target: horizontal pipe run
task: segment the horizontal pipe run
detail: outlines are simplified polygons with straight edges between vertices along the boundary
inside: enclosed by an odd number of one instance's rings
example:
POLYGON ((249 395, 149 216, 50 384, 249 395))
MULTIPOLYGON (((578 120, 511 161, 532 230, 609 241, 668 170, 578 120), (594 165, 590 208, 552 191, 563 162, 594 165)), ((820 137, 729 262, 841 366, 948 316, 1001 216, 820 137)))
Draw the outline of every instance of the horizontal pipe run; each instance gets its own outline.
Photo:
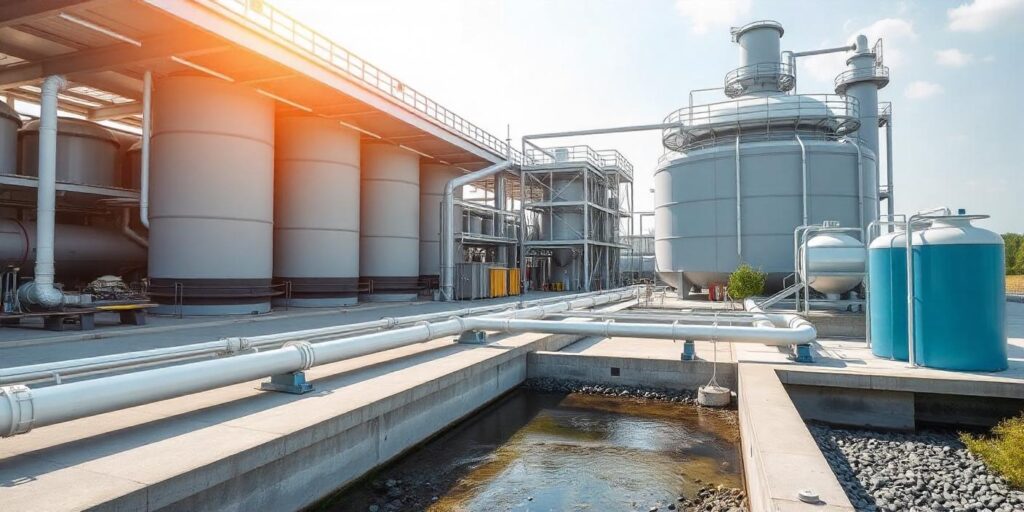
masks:
MULTIPOLYGON (((497 313, 517 308, 520 303, 507 303, 400 317, 386 317, 376 320, 358 323, 249 337, 234 337, 213 341, 170 347, 13 367, 0 369, 0 385, 23 384, 53 381, 59 382, 69 378, 145 367, 160 364, 217 356, 231 356, 248 351, 276 348, 289 341, 317 342, 344 336, 349 336, 444 319, 454 316, 468 316, 497 313)), ((555 303, 597 295, 601 292, 580 293, 527 301, 524 305, 529 307, 555 303)))
POLYGON ((787 346, 812 343, 816 338, 816 329, 808 323, 788 328, 777 328, 769 324, 765 326, 732 326, 679 324, 621 323, 612 321, 598 322, 472 318, 465 320, 465 325, 471 329, 514 333, 525 332, 556 334, 574 334, 591 336, 648 338, 678 340, 693 339, 739 343, 753 343, 776 346, 787 346))
MULTIPOLYGON (((277 349, 245 354, 230 358, 196 362, 35 389, 20 385, 0 387, 0 436, 7 437, 24 433, 39 427, 258 379, 273 375, 302 371, 320 365, 453 335, 472 329, 468 324, 472 319, 454 317, 440 322, 421 322, 414 326, 311 344, 304 341, 290 342, 277 349)), ((562 312, 577 308, 589 308, 636 298, 636 288, 629 288, 577 299, 512 311, 507 314, 514 320, 526 318, 543 318, 545 314, 562 312)))

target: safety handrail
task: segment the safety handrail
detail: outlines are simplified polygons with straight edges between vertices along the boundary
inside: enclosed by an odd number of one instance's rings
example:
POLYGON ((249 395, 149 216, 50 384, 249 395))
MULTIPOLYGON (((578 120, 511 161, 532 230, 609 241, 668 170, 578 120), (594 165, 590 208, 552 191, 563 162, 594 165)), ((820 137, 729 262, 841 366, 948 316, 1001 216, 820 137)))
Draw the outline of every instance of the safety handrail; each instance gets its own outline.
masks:
POLYGON ((740 96, 746 92, 749 83, 768 79, 774 80, 778 91, 784 92, 792 89, 795 84, 795 69, 790 63, 780 62, 765 62, 739 67, 725 74, 724 85, 725 94, 730 97, 740 96))
POLYGON ((350 77, 419 114, 479 144, 501 157, 511 156, 514 163, 522 163, 523 155, 507 143, 456 114, 389 74, 266 2, 255 2, 248 0, 209 0, 225 9, 253 27, 261 29, 269 36, 289 44, 292 48, 350 77))

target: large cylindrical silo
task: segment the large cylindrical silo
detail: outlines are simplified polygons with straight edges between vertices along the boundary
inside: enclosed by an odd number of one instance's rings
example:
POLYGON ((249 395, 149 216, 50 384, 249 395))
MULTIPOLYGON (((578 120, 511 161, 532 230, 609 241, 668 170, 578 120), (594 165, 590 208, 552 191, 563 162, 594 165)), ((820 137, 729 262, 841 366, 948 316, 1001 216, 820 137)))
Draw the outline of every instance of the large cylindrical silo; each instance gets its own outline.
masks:
POLYGON ((290 287, 291 305, 313 307, 351 305, 357 302, 359 270, 360 188, 360 137, 358 132, 348 129, 329 119, 307 116, 292 116, 278 119, 276 129, 274 232, 274 280, 290 287))
MULTIPOLYGON (((121 144, 111 131, 95 123, 76 119, 62 118, 58 121, 57 136, 56 181, 80 184, 113 187, 121 187, 119 159, 121 144)), ((19 134, 21 151, 20 156, 20 172, 28 176, 38 176, 39 138, 39 120, 28 121, 19 134)))
POLYGON ((14 109, 9 106, 4 102, 0 102, 0 174, 16 174, 17 170, 17 149, 18 131, 22 124, 20 117, 14 109))
POLYGON ((270 308, 272 269, 274 142, 274 103, 251 89, 210 77, 183 75, 164 78, 156 84, 153 97, 154 119, 151 147, 149 265, 151 295, 161 306, 157 311, 176 312, 179 306, 184 314, 246 314, 267 312, 270 308))
POLYGON ((379 143, 363 143, 361 151, 362 168, 360 216, 360 277, 372 287, 364 299, 372 301, 393 301, 414 300, 418 292, 419 273, 420 193, 420 168, 418 155, 394 145, 379 143))
MULTIPOLYGON (((449 165, 420 163, 420 213, 419 270, 420 276, 428 281, 437 280, 440 270, 440 242, 441 220, 441 205, 445 188, 449 181, 463 174, 462 169, 449 165)), ((462 211, 461 207, 456 206, 453 220, 456 233, 461 225, 462 211)), ((456 198, 462 199, 462 188, 460 187, 453 191, 456 198)))

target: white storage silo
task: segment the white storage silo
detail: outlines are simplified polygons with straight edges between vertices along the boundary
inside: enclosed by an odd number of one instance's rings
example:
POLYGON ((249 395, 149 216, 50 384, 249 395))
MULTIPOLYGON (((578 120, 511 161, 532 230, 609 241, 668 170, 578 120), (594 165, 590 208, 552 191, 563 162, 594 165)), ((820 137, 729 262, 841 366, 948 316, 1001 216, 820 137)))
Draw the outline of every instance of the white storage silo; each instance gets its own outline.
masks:
POLYGON ((356 303, 359 275, 360 186, 360 136, 358 132, 342 127, 337 121, 311 116, 290 116, 277 119, 275 152, 274 251, 274 277, 276 282, 290 285, 291 305, 313 307, 350 305, 356 303))
POLYGON ((162 312, 177 312, 179 305, 183 314, 246 314, 267 312, 270 308, 272 269, 274 158, 274 102, 250 89, 207 76, 177 75, 156 82, 153 98, 153 126, 151 147, 149 263, 150 292, 162 312))
MULTIPOLYGON (((441 205, 445 188, 448 182, 464 173, 461 169, 451 165, 420 163, 420 234, 419 275, 429 281, 435 281, 439 278, 440 261, 441 205)), ((461 231, 462 208, 456 205, 453 217, 455 232, 461 231)), ((461 186, 453 191, 456 199, 461 199, 463 194, 461 186)))
POLYGON ((360 259, 360 278, 371 286, 371 291, 364 299, 372 301, 399 301, 415 299, 419 289, 420 177, 419 155, 394 145, 370 142, 361 146, 360 259))

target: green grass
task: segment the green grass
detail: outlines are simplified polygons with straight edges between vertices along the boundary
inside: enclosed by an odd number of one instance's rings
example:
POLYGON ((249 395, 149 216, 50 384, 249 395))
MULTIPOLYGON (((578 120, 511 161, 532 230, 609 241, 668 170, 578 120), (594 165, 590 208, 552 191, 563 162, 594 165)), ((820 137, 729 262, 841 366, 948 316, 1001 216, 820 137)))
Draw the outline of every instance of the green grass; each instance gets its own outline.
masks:
POLYGON ((968 434, 961 434, 961 439, 969 450, 985 462, 987 466, 1003 477, 1010 485, 1019 489, 1024 489, 1024 415, 1001 421, 993 430, 990 436, 978 437, 968 434))

